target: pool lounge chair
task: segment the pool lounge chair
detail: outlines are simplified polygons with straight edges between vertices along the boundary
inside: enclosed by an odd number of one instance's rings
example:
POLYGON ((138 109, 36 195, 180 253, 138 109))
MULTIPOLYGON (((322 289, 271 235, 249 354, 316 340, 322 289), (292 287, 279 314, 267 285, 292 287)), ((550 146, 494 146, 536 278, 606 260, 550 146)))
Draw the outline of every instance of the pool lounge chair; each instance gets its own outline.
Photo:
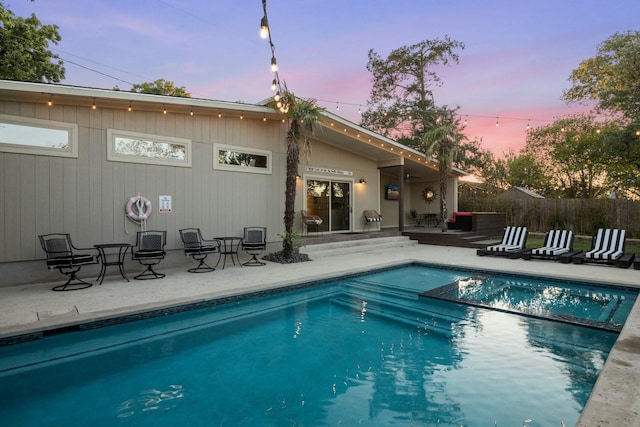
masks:
POLYGON ((382 222, 383 216, 380 214, 375 210, 364 210, 363 212, 363 216, 365 220, 365 230, 368 230, 371 224, 379 224, 382 222))
POLYGON ((596 234, 592 237, 592 245, 590 250, 586 252, 582 252, 572 257, 573 263, 580 264, 587 262, 610 264, 614 264, 622 268, 629 268, 635 257, 634 253, 624 253, 626 238, 626 231, 622 229, 604 229, 602 228, 597 230, 596 234))
POLYGON ((533 258, 555 260, 559 260, 561 255, 571 253, 576 254, 579 252, 573 252, 573 247, 574 235, 571 230, 557 229, 553 229, 546 233, 544 242, 542 247, 526 250, 522 252, 521 257, 526 260, 533 258))
POLYGON ((519 252, 525 249, 528 232, 526 227, 512 226, 506 226, 503 237, 500 244, 487 246, 485 249, 477 249, 477 255, 481 256, 490 255, 507 255, 519 252))

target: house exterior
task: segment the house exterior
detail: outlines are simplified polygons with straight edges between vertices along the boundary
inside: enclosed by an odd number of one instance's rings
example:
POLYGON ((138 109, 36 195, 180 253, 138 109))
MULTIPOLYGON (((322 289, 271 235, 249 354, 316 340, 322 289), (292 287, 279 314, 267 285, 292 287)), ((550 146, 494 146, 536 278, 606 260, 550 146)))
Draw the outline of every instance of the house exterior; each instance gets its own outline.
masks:
POLYGON ((527 199, 543 199, 543 196, 535 192, 523 187, 514 186, 505 191, 501 193, 496 197, 499 199, 518 200, 527 199))
MULTIPOLYGON (((241 235, 244 226, 267 226, 269 242, 278 242, 283 229, 285 170, 285 141, 288 125, 277 111, 261 105, 153 95, 80 87, 0 80, 0 286, 8 278, 2 272, 18 263, 45 259, 37 235, 58 232, 70 233, 76 246, 90 247, 97 243, 120 242, 134 243, 136 233, 143 226, 150 230, 167 230, 167 250, 182 250, 178 229, 198 226, 206 237, 241 235), (125 208, 131 197, 140 195, 151 202, 150 216, 141 224, 128 219, 125 208)), ((312 152, 308 158, 301 157, 295 211, 305 209, 323 218, 322 230, 327 233, 356 232, 364 230, 363 210, 376 209, 385 217, 380 227, 403 228, 411 208, 428 211, 421 191, 426 187, 438 188, 437 164, 420 153, 361 127, 327 111, 312 139, 312 152), (388 185, 398 186, 399 199, 386 199, 388 185)), ((457 178, 464 172, 454 169, 449 184, 447 203, 452 212, 457 210, 457 178)), ((303 225, 298 214, 294 230, 303 231, 303 225)), ((437 209, 437 199, 430 206, 437 209)))

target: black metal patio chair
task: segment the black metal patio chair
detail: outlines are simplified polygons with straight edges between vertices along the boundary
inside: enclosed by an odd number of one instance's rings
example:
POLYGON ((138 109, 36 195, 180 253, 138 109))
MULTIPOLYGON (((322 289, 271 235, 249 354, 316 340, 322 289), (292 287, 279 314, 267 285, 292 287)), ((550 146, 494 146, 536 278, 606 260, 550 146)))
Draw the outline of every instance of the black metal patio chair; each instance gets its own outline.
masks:
POLYGON ((215 266, 217 266, 220 259, 220 242, 215 239, 203 239, 200 228, 188 228, 179 230, 181 239, 184 245, 184 252, 185 256, 190 256, 199 263, 196 267, 188 269, 187 271, 193 273, 201 273, 214 271, 215 267, 209 266, 205 261, 210 254, 218 253, 218 261, 215 266))
POLYGON ((132 252, 132 259, 136 260, 146 267, 146 270, 134 277, 134 279, 142 280, 157 279, 165 277, 165 274, 154 272, 153 267, 161 262, 164 258, 166 254, 165 250, 166 240, 166 231, 139 231, 137 234, 136 245, 132 252))
POLYGON ((79 248, 74 246, 69 234, 61 233, 51 233, 53 234, 39 235, 40 244, 47 257, 46 264, 49 269, 57 269, 61 273, 69 277, 67 282, 52 288, 55 291, 68 291, 84 289, 92 286, 92 283, 88 282, 77 277, 77 274, 84 265, 97 264, 98 260, 97 256, 97 252, 95 248, 79 248))
POLYGON ((267 231, 266 227, 245 227, 242 242, 242 248, 251 256, 250 260, 241 265, 248 266, 262 266, 267 264, 257 259, 257 256, 263 252, 266 248, 266 239, 267 231))

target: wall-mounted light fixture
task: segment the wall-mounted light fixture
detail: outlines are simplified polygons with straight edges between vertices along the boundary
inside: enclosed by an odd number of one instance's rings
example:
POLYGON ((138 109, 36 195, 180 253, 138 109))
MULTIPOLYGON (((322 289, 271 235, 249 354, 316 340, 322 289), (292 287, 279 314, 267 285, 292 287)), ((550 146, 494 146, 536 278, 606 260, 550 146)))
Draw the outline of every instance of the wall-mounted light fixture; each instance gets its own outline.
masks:
POLYGON ((361 179, 360 177, 359 183, 364 184, 366 184, 366 181, 364 177, 362 177, 361 179))

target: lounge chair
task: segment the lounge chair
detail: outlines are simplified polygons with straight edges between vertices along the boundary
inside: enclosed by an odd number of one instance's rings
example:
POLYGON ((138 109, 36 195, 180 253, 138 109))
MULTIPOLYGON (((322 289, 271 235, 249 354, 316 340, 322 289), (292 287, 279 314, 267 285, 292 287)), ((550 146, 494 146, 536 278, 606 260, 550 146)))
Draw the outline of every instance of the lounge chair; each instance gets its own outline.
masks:
POLYGON ((526 227, 512 226, 507 226, 505 229, 502 240, 500 244, 487 246, 485 249, 478 249, 476 254, 481 256, 494 254, 497 255, 507 255, 521 251, 525 249, 528 232, 526 227))
POLYGON ((77 277, 77 274, 83 266, 91 264, 97 264, 98 260, 96 248, 78 248, 73 245, 70 235, 61 233, 52 233, 54 234, 39 235, 40 244, 47 257, 46 264, 49 269, 58 269, 60 273, 68 276, 68 280, 64 284, 53 287, 52 290, 57 291, 68 291, 84 289, 92 286, 92 283, 83 280, 77 277), (88 253, 92 251, 95 253, 88 253))
POLYGON ((411 217, 415 222, 415 226, 418 227, 422 227, 424 226, 423 222, 424 218, 424 216, 418 214, 416 209, 410 209, 410 213, 411 217))
POLYGON ((165 250, 166 240, 166 231, 137 231, 136 246, 132 252, 132 259, 139 261, 142 265, 146 266, 146 270, 134 277, 134 279, 141 280, 157 279, 165 277, 165 274, 155 272, 152 266, 159 264, 164 258, 166 254, 165 250))
POLYGON ((242 264, 245 266, 262 266, 267 264, 257 259, 258 255, 265 251, 267 243, 266 240, 267 231, 266 227, 245 227, 244 230, 242 242, 242 248, 251 256, 250 260, 242 264))
POLYGON ((184 252, 185 256, 190 256, 199 263, 196 267, 186 270, 191 273, 198 273, 211 272, 215 270, 215 268, 208 265, 205 261, 209 254, 218 253, 218 263, 220 259, 220 241, 214 239, 210 240, 204 239, 199 228, 188 228, 179 230, 180 236, 184 246, 184 252))
POLYGON ((323 219, 319 216, 314 214, 310 214, 305 210, 301 210, 302 223, 306 226, 307 234, 308 235, 310 225, 311 226, 315 226, 316 234, 317 235, 319 231, 319 226, 323 223, 323 219))
POLYGON ((365 220, 365 228, 368 229, 371 224, 374 224, 381 223, 383 218, 381 214, 380 214, 375 210, 366 210, 364 211, 363 212, 363 216, 365 220))
POLYGON ((526 250, 522 252, 521 257, 526 260, 533 258, 541 259, 558 260, 562 254, 570 254, 573 250, 574 233, 570 230, 558 229, 553 229, 546 233, 544 242, 542 247, 526 250))
POLYGON ((631 265, 635 257, 635 253, 625 254, 624 250, 626 241, 626 231, 622 229, 604 229, 602 228, 597 230, 596 234, 592 237, 592 245, 590 250, 586 252, 582 252, 572 257, 572 261, 577 264, 588 262, 611 264, 617 265, 618 267, 627 268, 631 265))

